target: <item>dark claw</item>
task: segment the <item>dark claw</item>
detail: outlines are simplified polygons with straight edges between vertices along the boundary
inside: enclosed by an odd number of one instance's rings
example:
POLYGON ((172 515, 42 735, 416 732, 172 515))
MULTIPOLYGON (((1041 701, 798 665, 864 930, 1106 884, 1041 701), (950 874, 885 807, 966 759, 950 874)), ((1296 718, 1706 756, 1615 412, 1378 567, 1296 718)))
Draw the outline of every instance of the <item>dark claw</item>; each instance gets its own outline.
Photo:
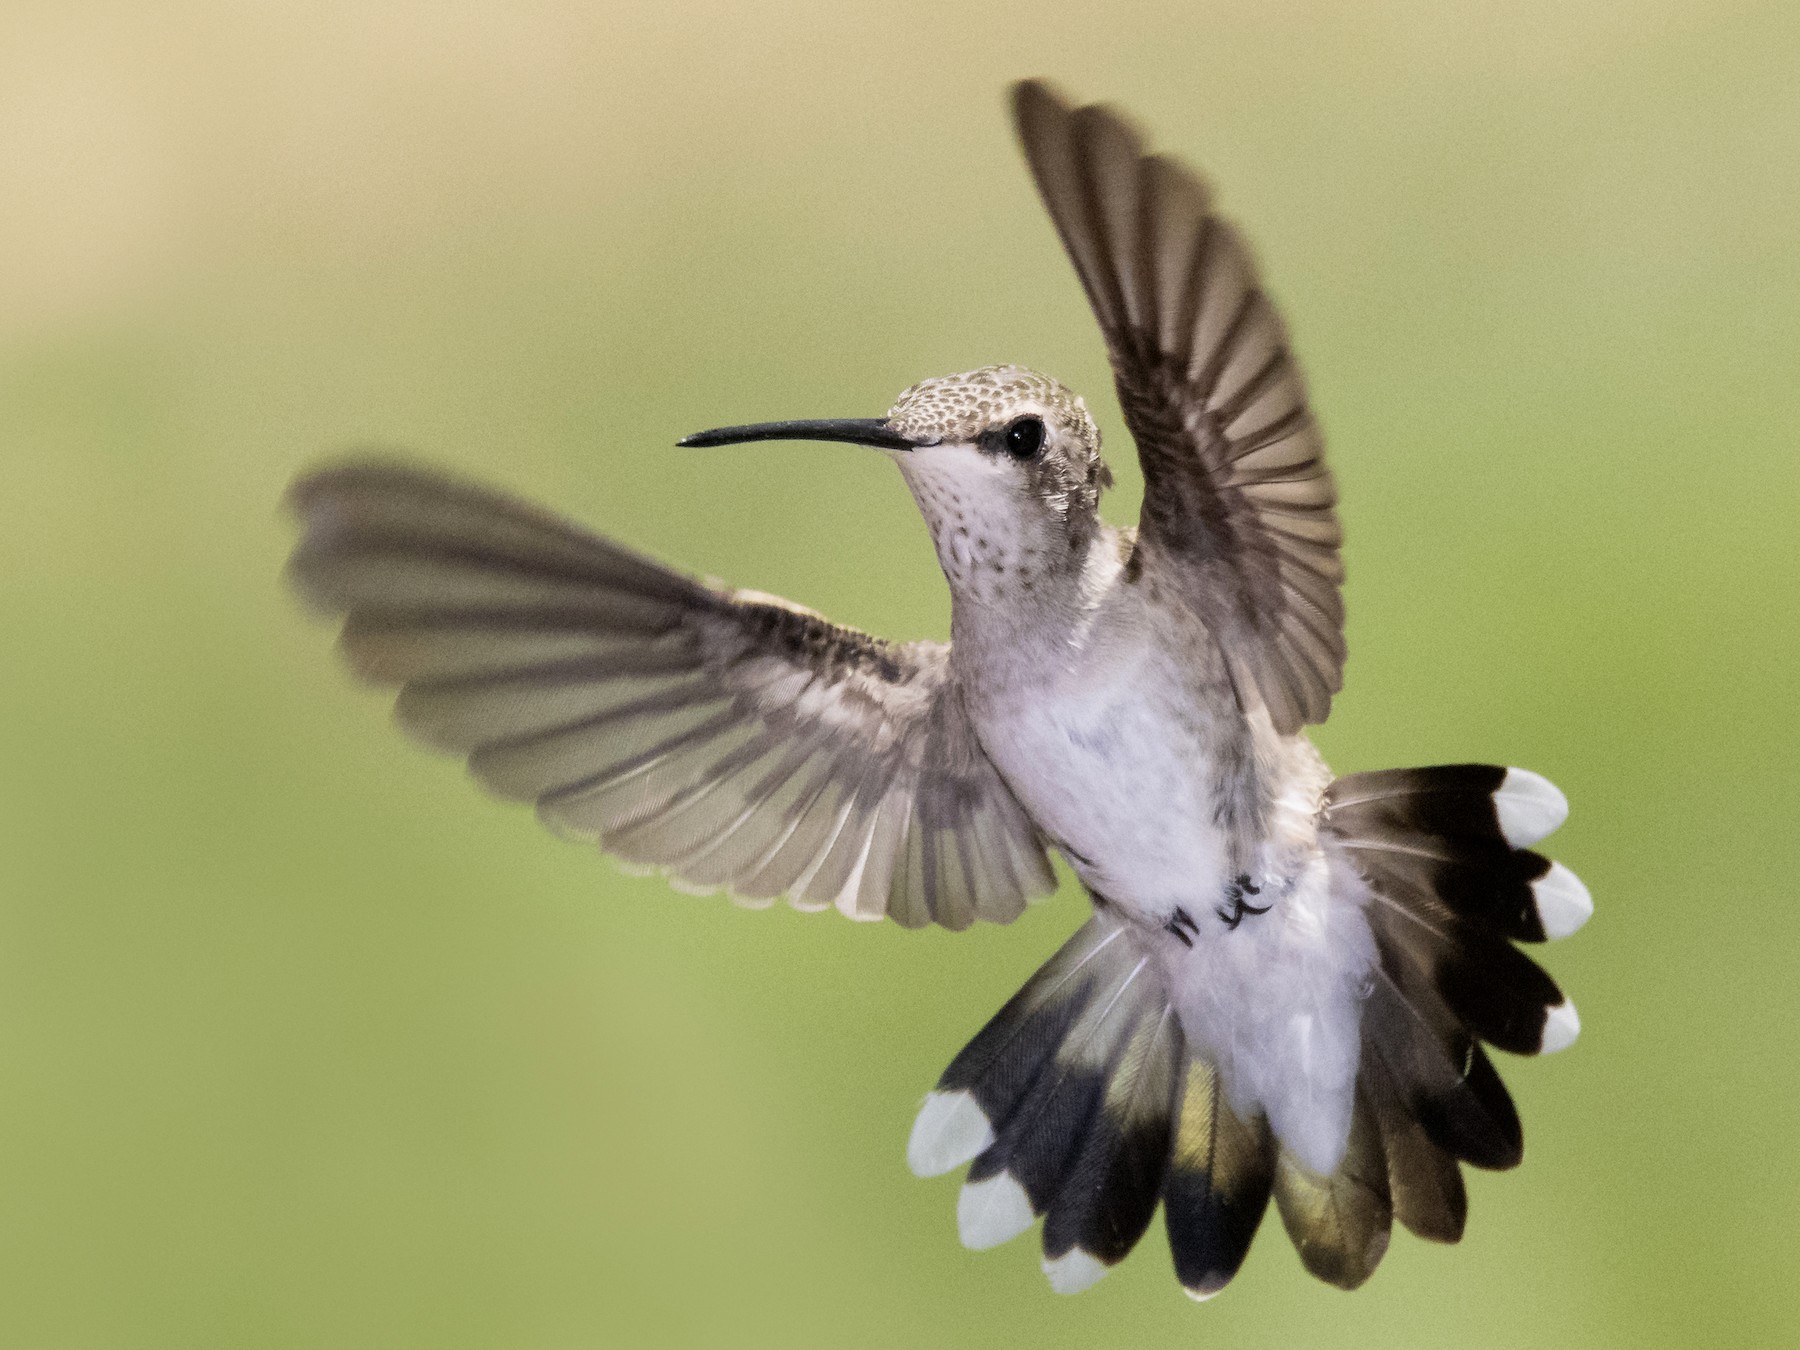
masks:
POLYGON ((1235 931, 1246 915, 1259 915, 1269 912, 1272 906, 1256 906, 1247 904, 1244 897, 1246 893, 1253 895, 1260 893, 1260 888, 1252 884, 1248 874, 1240 874, 1235 883, 1227 887, 1227 895, 1231 905, 1229 910, 1221 906, 1214 911, 1229 930, 1235 931))
POLYGON ((1198 924, 1184 908, 1177 906, 1165 927, 1188 947, 1192 948, 1192 936, 1199 932, 1198 924))

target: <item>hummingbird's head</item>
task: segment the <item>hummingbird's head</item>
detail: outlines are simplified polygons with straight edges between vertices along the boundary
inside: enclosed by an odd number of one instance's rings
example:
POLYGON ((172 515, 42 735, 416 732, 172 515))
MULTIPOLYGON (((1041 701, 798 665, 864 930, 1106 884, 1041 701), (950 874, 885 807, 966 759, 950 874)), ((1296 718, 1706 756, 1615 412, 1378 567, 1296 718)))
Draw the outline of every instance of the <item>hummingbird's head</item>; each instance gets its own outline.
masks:
POLYGON ((1003 513, 1002 500, 1029 499, 1060 521, 1093 518, 1101 492, 1111 484, 1111 475, 1100 455, 1100 433, 1082 399, 1052 378, 1020 366, 999 365, 919 382, 900 394, 884 423, 913 445, 900 464, 910 483, 934 485, 975 507, 987 501, 990 515, 1003 513))
POLYGON ((884 422, 914 447, 894 456, 931 530, 940 561, 954 589, 976 598, 1003 599, 1032 586, 1035 577, 1079 563, 1096 527, 1098 498, 1113 480, 1100 454, 1100 433, 1082 400, 1054 379, 1017 365, 999 365, 919 382, 901 394, 884 422))
POLYGON ((931 531, 939 558, 954 590, 971 598, 998 599, 1032 586, 1035 578, 1079 564, 1097 526, 1098 497, 1113 480, 1100 454, 1100 434, 1083 401, 1057 381, 1020 366, 998 365, 919 382, 902 393, 885 418, 775 423, 717 429, 685 438, 682 445, 712 445, 764 439, 820 439, 861 443, 888 451, 900 468, 931 531))

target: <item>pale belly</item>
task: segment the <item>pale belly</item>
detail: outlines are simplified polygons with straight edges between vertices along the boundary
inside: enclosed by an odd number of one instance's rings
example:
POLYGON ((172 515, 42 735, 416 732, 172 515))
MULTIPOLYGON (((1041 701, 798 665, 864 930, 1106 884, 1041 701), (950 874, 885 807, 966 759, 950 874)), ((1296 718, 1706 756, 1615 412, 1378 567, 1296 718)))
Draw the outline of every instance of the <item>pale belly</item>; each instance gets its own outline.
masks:
MULTIPOLYGON (((1318 800, 1330 775, 1308 746, 1297 741, 1266 759, 1281 780, 1259 786, 1223 769, 1221 746, 1242 745, 1243 724, 1212 721, 1201 697, 1185 690, 1151 657, 1107 679, 1086 679, 1078 692, 1046 690, 980 708, 976 721, 983 745, 1036 822, 1058 844, 1083 882, 1134 926, 1141 947, 1157 968, 1192 1049, 1219 1069, 1235 1111, 1266 1115, 1280 1140, 1310 1169, 1326 1175, 1336 1167, 1347 1138, 1359 1055, 1360 1002, 1375 951, 1362 911, 1362 884, 1323 852, 1316 832, 1318 800), (1250 838, 1230 838, 1220 798, 1233 788, 1264 793, 1263 829, 1250 838), (1244 873, 1254 874, 1261 911, 1236 923, 1226 922, 1229 887, 1244 873)), ((1235 706, 1217 715, 1237 719, 1235 706)))
POLYGON ((1217 822, 1218 769, 1210 749, 1219 735, 1191 700, 1147 696, 1144 679, 1122 678, 1084 688, 1079 694, 1026 699, 985 717, 979 726, 984 746, 1039 826, 1056 841, 1085 885, 1128 912, 1161 923, 1179 907, 1210 907, 1232 876, 1228 838, 1217 822))

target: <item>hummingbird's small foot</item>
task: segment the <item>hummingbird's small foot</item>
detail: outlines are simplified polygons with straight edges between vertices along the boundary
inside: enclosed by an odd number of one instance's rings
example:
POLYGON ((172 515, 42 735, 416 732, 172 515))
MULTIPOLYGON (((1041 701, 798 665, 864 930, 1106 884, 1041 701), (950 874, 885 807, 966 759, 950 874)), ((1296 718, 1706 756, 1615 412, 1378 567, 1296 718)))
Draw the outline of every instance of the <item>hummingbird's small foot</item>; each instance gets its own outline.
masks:
POLYGON ((1245 895, 1260 895, 1260 887, 1253 884, 1249 873, 1239 874, 1234 883, 1227 886, 1226 892, 1230 907, 1220 906, 1214 911, 1229 930, 1235 931, 1247 915, 1259 915, 1269 912, 1273 905, 1255 906, 1246 902, 1245 895))
POLYGON ((1193 937, 1199 933, 1198 924, 1184 908, 1177 906, 1164 927, 1190 949, 1193 945, 1193 937))

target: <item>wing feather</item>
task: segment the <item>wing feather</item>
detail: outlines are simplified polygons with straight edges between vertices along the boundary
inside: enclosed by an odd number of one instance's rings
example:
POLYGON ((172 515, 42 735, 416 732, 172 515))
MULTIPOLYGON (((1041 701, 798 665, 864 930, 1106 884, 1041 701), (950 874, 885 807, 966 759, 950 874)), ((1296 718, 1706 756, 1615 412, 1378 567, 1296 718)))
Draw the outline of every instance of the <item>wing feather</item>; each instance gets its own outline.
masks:
POLYGON ((1336 489, 1280 317, 1258 284, 1250 253, 1235 228, 1214 214, 1207 185, 1176 161, 1144 152, 1141 138, 1121 115, 1102 105, 1073 109, 1040 81, 1014 87, 1014 119, 1034 178, 1106 338, 1124 416, 1136 442, 1146 486, 1134 561, 1183 593, 1227 654, 1240 695, 1259 700, 1282 733, 1324 718, 1341 683, 1344 656, 1336 489), (1293 616, 1303 608, 1312 614, 1297 627, 1293 616))
POLYGON ((1040 837, 981 750, 948 678, 947 647, 935 643, 887 644, 770 597, 711 589, 504 495, 401 464, 363 461, 326 469, 299 480, 289 497, 305 530, 289 570, 315 606, 345 618, 340 642, 354 671, 371 682, 400 686, 396 715, 407 730, 432 745, 465 755, 476 778, 500 797, 534 802, 545 823, 698 890, 724 887, 752 905, 784 895, 797 907, 961 929, 977 919, 1006 922, 1055 884, 1040 837))

